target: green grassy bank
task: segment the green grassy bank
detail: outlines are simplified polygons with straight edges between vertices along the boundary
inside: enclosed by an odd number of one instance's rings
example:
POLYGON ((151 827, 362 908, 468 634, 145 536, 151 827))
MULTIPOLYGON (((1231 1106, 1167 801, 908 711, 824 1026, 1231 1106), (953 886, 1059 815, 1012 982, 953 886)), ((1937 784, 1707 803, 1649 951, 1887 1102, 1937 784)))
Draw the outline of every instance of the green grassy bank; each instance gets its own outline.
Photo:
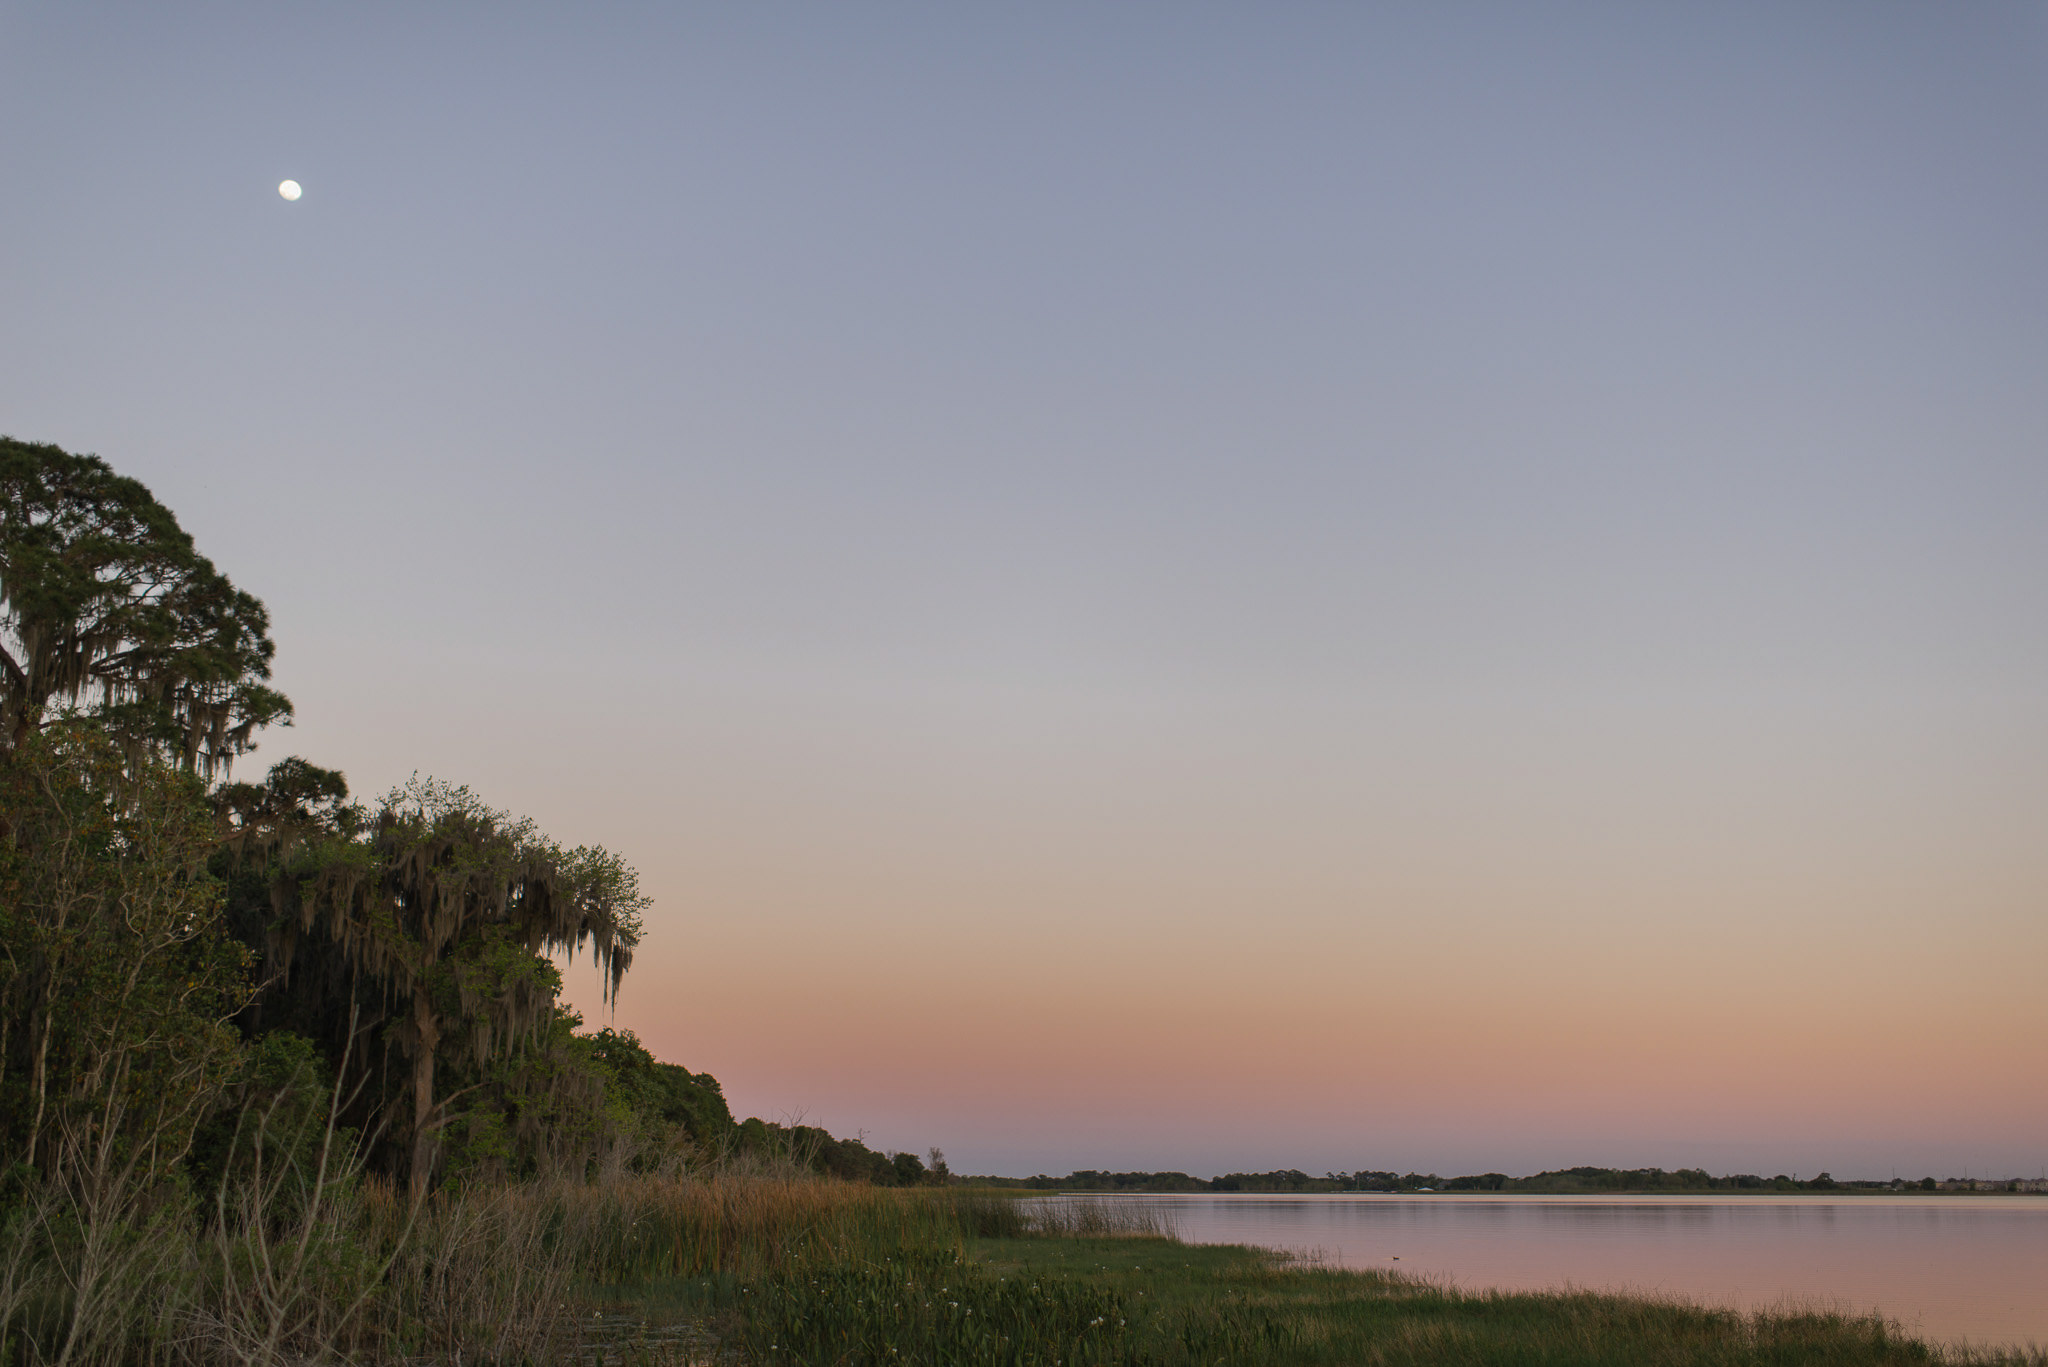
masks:
POLYGON ((433 1194, 417 1204, 372 1181, 315 1188, 304 1198, 199 1209, 168 1201, 145 1221, 41 1202, 0 1215, 0 1367, 556 1367, 894 1367, 1285 1367, 1289 1364, 2048 1364, 2048 1355, 1937 1349, 1874 1319, 1825 1314, 1743 1314, 1624 1296, 1462 1293, 1388 1274, 1303 1265, 1255 1248, 1184 1245, 1148 1223, 1145 1212, 1096 1203, 1024 1203, 1007 1194, 870 1187, 778 1169, 723 1169, 707 1173, 477 1186, 433 1194))
POLYGON ((666 1279, 610 1292, 624 1320, 695 1321, 739 1361, 810 1367, 884 1363, 1084 1367, 1330 1364, 1755 1364, 2048 1363, 2048 1354, 1940 1348, 1909 1337, 1881 1320, 1826 1313, 1747 1314, 1651 1299, 1583 1293, 1518 1294, 1453 1291, 1394 1275, 1306 1266, 1254 1248, 1186 1245, 1142 1226, 1108 1228, 1084 1206, 1034 1215, 997 1197, 901 1193, 897 1202, 938 1204, 951 1219, 869 1224, 883 1212, 859 1209, 815 1246, 762 1275, 666 1279))

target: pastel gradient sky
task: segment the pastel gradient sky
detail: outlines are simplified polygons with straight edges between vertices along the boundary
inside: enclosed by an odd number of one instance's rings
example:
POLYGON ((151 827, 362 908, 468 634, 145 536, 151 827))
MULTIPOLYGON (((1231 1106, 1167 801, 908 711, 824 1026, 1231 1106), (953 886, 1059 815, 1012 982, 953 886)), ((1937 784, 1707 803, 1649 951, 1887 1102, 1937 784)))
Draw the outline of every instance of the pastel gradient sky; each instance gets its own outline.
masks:
POLYGON ((719 1075, 736 1110, 948 1153, 956 1170, 1503 1169, 1589 1162, 1812 1173, 2035 1172, 2048 1144, 2048 10, 2033 4, 116 5, 0 3, 0 432, 97 453, 151 485, 230 575, 268 602, 298 720, 256 759, 303 753, 373 794, 419 769, 629 858, 658 902, 616 1015, 663 1056, 719 1075))

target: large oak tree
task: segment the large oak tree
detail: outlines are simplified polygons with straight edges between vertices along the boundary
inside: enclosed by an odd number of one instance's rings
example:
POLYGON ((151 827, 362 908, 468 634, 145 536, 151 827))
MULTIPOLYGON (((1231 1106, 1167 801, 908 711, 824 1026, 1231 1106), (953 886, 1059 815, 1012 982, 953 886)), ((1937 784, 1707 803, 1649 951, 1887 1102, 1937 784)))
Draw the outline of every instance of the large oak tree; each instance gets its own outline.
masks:
POLYGON ((86 706, 132 746, 146 746, 208 776, 251 747, 254 730, 290 719, 290 702, 268 685, 273 648, 264 605, 235 586, 202 555, 171 513, 138 481, 118 475, 99 457, 0 437, 0 763, 4 763, 66 703, 86 706))

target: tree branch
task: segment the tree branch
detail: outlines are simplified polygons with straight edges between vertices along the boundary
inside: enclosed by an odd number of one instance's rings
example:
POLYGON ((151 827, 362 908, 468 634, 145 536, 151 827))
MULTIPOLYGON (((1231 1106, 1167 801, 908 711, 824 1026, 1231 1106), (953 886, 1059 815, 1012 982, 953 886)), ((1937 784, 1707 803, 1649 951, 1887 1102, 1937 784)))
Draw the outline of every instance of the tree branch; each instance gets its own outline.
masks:
POLYGON ((22 695, 26 704, 29 682, 25 671, 4 645, 0 645, 0 664, 4 664, 7 672, 22 695))

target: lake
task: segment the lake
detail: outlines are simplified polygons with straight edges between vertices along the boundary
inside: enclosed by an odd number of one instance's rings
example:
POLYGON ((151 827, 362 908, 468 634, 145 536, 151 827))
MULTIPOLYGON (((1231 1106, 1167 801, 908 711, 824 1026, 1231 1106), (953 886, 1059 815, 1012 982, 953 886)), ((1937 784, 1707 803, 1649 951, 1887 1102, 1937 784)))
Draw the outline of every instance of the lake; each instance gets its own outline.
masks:
POLYGON ((1384 1268, 1453 1282, 1462 1289, 1542 1290, 1572 1287, 1649 1293, 1749 1309, 1797 1304, 1885 1314, 1924 1338, 1955 1342, 2048 1344, 2048 1198, 2023 1196, 1826 1198, 1813 1196, 1633 1197, 1464 1195, 1124 1195, 1083 1197, 1156 1211, 1188 1242, 1252 1244, 1318 1255, 1335 1266, 1384 1268))

